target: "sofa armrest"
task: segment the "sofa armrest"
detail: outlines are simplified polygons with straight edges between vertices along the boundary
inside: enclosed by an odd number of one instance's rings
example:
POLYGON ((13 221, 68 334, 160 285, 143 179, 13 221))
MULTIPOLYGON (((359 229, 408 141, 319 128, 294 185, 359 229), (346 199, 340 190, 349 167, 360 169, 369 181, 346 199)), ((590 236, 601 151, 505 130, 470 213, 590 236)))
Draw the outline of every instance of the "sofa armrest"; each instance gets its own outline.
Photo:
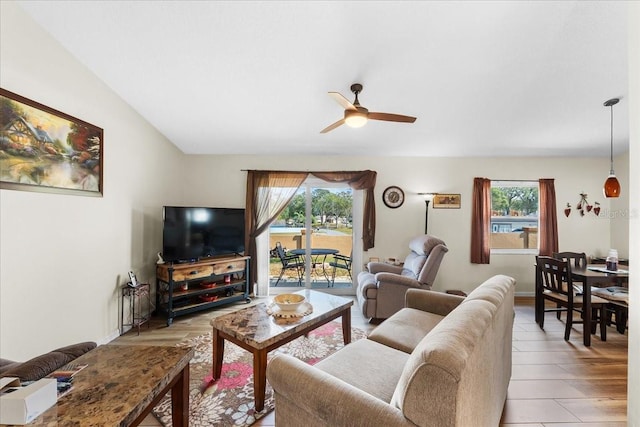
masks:
POLYGON ((376 282, 379 283, 378 287, 388 286, 389 285, 399 285, 411 288, 419 288, 420 286, 419 282, 413 278, 392 273, 383 272, 375 274, 376 282))
POLYGON ((397 274, 401 274, 403 267, 385 263, 377 262, 368 262, 368 271, 374 274, 382 272, 387 272, 397 274))
POLYGON ((7 377, 15 377, 19 378, 23 381, 36 381, 46 376, 85 353, 96 347, 96 343, 92 342, 83 342, 63 347, 38 356, 25 362, 14 365, 6 371, 2 372, 2 376, 7 377))
POLYGON ((415 426, 404 417, 400 410, 381 400, 331 375, 293 357, 283 354, 276 354, 267 366, 267 378, 276 393, 276 417, 283 417, 278 419, 279 425, 294 425, 305 419, 305 415, 310 415, 321 420, 327 426, 335 426, 343 425, 367 427, 371 425, 371 420, 375 420, 376 425, 415 426), (286 400, 288 404, 298 406, 296 414, 278 412, 278 398, 286 400))
POLYGON ((448 314, 460 304, 466 297, 428 290, 420 289, 409 289, 405 295, 405 307, 412 308, 444 316, 448 314))

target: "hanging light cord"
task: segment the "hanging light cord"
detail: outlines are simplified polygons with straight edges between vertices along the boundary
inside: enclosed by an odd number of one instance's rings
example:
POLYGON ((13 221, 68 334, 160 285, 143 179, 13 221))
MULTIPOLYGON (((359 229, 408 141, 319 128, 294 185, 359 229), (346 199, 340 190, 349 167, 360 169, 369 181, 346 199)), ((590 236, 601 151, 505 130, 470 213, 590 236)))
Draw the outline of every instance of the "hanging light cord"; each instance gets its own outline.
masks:
POLYGON ((611 111, 611 133, 610 152, 610 174, 614 176, 613 159, 613 103, 610 107, 611 111))

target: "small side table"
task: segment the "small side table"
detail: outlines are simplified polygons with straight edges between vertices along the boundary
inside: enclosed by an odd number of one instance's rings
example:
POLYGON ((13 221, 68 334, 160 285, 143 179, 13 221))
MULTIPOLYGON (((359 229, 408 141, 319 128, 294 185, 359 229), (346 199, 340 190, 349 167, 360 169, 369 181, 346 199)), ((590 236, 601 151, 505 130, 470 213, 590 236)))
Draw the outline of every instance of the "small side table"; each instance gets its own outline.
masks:
POLYGON ((141 326, 145 323, 150 326, 148 322, 150 318, 150 284, 140 284, 136 287, 132 287, 128 285, 124 285, 122 288, 121 315, 121 323, 122 327, 121 331, 121 335, 125 333, 125 327, 130 326, 137 329, 139 335, 141 326), (125 303, 125 299, 128 299, 129 303, 129 307, 130 323, 124 323, 125 303), (146 299, 146 312, 144 311, 143 303, 146 299))

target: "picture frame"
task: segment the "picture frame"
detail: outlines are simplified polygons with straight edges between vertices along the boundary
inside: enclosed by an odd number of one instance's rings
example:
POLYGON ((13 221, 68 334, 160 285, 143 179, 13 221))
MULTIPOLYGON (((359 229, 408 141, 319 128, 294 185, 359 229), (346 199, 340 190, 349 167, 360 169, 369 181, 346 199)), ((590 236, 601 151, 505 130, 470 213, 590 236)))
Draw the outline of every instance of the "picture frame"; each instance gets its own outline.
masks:
POLYGON ((104 156, 103 129, 84 121, 4 89, 0 88, 0 189, 103 197, 103 162, 104 156))
POLYGON ((461 205, 461 194, 449 194, 451 193, 443 194, 439 193, 434 196, 432 203, 434 209, 460 209, 461 205))

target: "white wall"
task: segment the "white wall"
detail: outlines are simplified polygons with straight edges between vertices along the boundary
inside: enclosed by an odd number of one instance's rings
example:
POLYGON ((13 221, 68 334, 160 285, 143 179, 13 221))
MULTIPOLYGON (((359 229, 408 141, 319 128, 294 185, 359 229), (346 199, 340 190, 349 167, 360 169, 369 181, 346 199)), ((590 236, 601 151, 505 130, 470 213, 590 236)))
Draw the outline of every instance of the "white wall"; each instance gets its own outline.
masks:
POLYGON ((640 427, 640 366, 637 362, 640 358, 640 293, 640 283, 638 271, 640 252, 640 200, 638 196, 640 192, 640 120, 637 119, 640 115, 640 28, 637 24, 640 20, 640 2, 628 2, 629 12, 628 20, 629 38, 629 117, 636 118, 630 121, 630 165, 629 194, 634 196, 629 198, 629 210, 632 214, 629 222, 630 244, 630 295, 628 357, 628 390, 627 401, 628 415, 627 422, 629 427, 640 427))
MULTIPOLYGON (((377 229, 375 247, 364 254, 364 260, 371 256, 385 257, 406 255, 409 238, 424 232, 425 202, 417 193, 430 191, 439 192, 462 193, 462 209, 449 210, 429 208, 429 233, 444 239, 450 250, 445 257, 434 288, 471 290, 484 279, 499 273, 511 275, 518 280, 517 291, 521 294, 533 294, 534 271, 532 255, 493 255, 490 265, 470 265, 471 192, 474 176, 481 176, 493 179, 522 179, 555 178, 558 207, 560 250, 579 250, 591 255, 605 255, 611 245, 610 221, 605 214, 611 210, 610 202, 602 197, 602 185, 608 173, 608 159, 561 159, 539 158, 530 159, 442 158, 327 157, 250 156, 187 156, 189 167, 190 203, 231 207, 244 207, 246 174, 242 169, 304 170, 357 170, 370 169, 378 172, 376 189, 377 229), (589 193, 589 202, 599 201, 602 206, 601 217, 590 213, 581 218, 575 210, 567 219, 562 212, 566 202, 576 205, 583 191, 589 193), (406 198, 404 205, 397 209, 389 209, 381 201, 381 192, 389 185, 398 185, 404 190, 406 198)), ((624 159, 616 159, 622 187, 629 188, 624 179, 628 174, 624 159)), ((628 234, 626 240, 620 235, 617 243, 620 256, 628 256, 628 234)))
POLYGON ((104 128, 104 197, 100 198, 0 190, 0 355, 5 358, 22 360, 63 345, 86 340, 103 341, 117 335, 119 320, 119 285, 126 283, 127 270, 136 270, 140 279, 147 281, 153 279, 155 254, 161 246, 161 206, 165 203, 181 203, 180 182, 173 182, 182 163, 183 155, 114 93, 83 67, 14 4, 2 1, 0 5, 1 26, 0 42, 0 86, 6 89, 104 128))
MULTIPOLYGON (((623 183, 630 183, 628 166, 630 160, 629 153, 614 158, 614 164, 616 175, 620 181, 622 187, 620 196, 616 199, 611 199, 610 210, 606 212, 600 212, 611 219, 611 248, 623 248, 624 255, 618 255, 621 257, 628 258, 629 232, 629 228, 631 216, 631 212, 629 204, 630 200, 631 190, 627 185, 623 187, 623 183)), ((620 106, 624 108, 629 108, 628 99, 620 106)))

